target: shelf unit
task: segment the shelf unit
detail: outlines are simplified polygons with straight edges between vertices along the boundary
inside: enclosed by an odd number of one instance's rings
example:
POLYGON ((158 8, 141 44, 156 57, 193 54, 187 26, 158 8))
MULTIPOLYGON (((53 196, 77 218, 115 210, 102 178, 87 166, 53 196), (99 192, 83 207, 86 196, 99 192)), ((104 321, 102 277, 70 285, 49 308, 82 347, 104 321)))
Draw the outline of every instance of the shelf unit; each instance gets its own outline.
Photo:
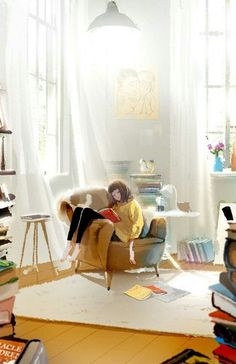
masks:
MULTIPOLYGON (((9 225, 12 214, 9 209, 14 206, 15 202, 13 201, 15 197, 13 194, 9 193, 5 183, 1 178, 0 183, 0 264, 1 269, 0 272, 0 279, 2 291, 0 295, 0 337, 5 336, 13 337, 14 335, 15 317, 13 313, 13 310, 15 298, 15 294, 18 289, 18 279, 15 263, 7 260, 7 253, 12 244, 12 238, 9 234, 9 225)), ((5 151, 5 135, 12 134, 12 131, 2 127, 0 129, 1 152, 0 165, 0 176, 9 176, 17 174, 15 170, 6 168, 5 151)))
POLYGON ((162 176, 159 174, 140 173, 138 174, 130 174, 130 182, 132 191, 139 202, 143 207, 152 206, 156 206, 156 198, 161 195, 162 181, 162 176))

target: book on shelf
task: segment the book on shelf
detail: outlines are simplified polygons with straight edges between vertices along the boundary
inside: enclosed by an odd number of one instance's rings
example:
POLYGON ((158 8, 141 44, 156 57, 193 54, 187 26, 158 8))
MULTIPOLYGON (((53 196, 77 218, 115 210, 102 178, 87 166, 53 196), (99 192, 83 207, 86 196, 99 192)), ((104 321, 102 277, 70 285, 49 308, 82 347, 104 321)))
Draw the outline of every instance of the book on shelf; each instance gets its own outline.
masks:
POLYGON ((7 249, 0 249, 0 259, 6 259, 7 257, 6 256, 8 252, 7 253, 7 249))
POLYGON ((123 293, 129 296, 138 300, 144 300, 149 298, 152 294, 152 290, 149 288, 139 285, 135 285, 123 293))
POLYGON ((0 364, 4 364, 11 363, 11 364, 16 363, 17 360, 20 356, 26 346, 27 340, 14 339, 10 339, 0 338, 0 364))
POLYGON ((219 282, 225 286, 229 291, 231 291, 232 294, 236 295, 236 282, 234 282, 234 285, 232 282, 230 278, 230 276, 231 272, 229 271, 227 272, 221 272, 219 275, 219 282))
POLYGON ((214 356, 218 359, 220 363, 224 363, 235 364, 236 362, 236 350, 230 346, 229 345, 221 344, 218 347, 213 350, 213 352, 214 356))
POLYGON ((8 227, 11 217, 11 215, 7 216, 4 217, 0 216, 0 227, 8 227))
POLYGON ((3 245, 7 243, 11 243, 13 241, 11 239, 13 238, 10 236, 0 236, 0 245, 3 245))
POLYGON ((11 261, 3 259, 0 259, 0 275, 1 273, 1 272, 11 269, 17 266, 16 265, 13 261, 11 261))
POLYGON ((5 208, 0 208, 0 218, 5 218, 11 216, 12 216, 12 215, 8 207, 3 207, 5 208))
POLYGON ((12 278, 11 280, 6 283, 2 284, 0 284, 0 297, 1 301, 3 301, 13 296, 15 296, 18 291, 19 285, 19 279, 17 278, 12 278))
POLYGON ((2 251, 6 250, 12 246, 12 242, 10 241, 8 242, 7 242, 3 244, 0 245, 0 251, 2 251))
POLYGON ((5 324, 10 322, 12 317, 12 313, 14 305, 15 300, 15 296, 12 296, 7 299, 3 300, 0 301, 0 324, 5 324))
MULTIPOLYGON (((5 270, 1 272, 0 273, 0 285, 8 282, 12 279, 15 278, 17 278, 17 271, 16 267, 13 267, 13 268, 5 270)), ((1 300, 1 296, 0 298, 1 300)))
POLYGON ((104 218, 108 219, 114 223, 116 223, 122 220, 120 218, 117 214, 112 208, 105 208, 98 211, 98 213, 102 215, 104 218))
POLYGON ((6 236, 9 228, 8 226, 0 226, 0 234, 1 238, 2 236, 6 236))
POLYGON ((225 286, 220 283, 217 283, 210 286, 209 285, 209 290, 213 291, 212 292, 211 299, 212 297, 212 306, 235 317, 236 317, 236 296, 229 291, 225 286))
POLYGON ((220 310, 216 310, 212 312, 211 312, 208 314, 212 322, 217 323, 221 323, 229 327, 236 327, 236 316, 235 318, 225 312, 224 312, 220 310))

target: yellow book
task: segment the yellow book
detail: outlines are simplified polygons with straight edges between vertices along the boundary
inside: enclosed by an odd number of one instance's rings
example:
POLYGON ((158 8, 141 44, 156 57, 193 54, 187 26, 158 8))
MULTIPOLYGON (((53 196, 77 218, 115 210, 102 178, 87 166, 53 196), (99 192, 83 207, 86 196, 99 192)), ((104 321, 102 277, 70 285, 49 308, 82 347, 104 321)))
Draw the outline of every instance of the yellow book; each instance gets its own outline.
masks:
POLYGON ((132 297, 138 300, 144 300, 148 298, 152 295, 152 290, 146 287, 144 287, 140 285, 135 285, 126 291, 124 293, 131 297, 132 297))

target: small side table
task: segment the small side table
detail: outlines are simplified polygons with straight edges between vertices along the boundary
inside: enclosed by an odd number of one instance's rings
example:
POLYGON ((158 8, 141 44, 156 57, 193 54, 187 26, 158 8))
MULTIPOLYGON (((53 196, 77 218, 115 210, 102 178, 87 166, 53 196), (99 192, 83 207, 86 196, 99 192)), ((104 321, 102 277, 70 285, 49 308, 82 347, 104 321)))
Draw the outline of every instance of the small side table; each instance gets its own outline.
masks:
POLYGON ((21 255, 20 263, 19 267, 21 268, 23 260, 27 238, 28 233, 30 229, 31 223, 33 226, 33 246, 32 261, 32 265, 39 273, 38 266, 38 243, 39 245, 38 236, 38 227, 40 223, 42 230, 48 250, 49 258, 53 268, 55 269, 55 273, 58 274, 57 269, 54 268, 49 242, 46 226, 46 222, 50 221, 50 215, 31 214, 33 215, 25 215, 21 216, 22 221, 26 222, 26 227, 23 244, 21 255))

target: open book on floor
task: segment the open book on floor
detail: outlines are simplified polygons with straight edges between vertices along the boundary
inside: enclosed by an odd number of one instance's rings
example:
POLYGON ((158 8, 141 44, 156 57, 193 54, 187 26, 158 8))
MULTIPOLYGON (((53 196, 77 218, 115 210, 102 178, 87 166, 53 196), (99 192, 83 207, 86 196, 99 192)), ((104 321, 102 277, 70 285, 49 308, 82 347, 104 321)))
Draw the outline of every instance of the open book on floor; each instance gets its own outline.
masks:
POLYGON ((126 291, 124 293, 129 296, 138 300, 144 300, 148 298, 152 295, 152 290, 149 288, 139 285, 135 285, 126 291))

